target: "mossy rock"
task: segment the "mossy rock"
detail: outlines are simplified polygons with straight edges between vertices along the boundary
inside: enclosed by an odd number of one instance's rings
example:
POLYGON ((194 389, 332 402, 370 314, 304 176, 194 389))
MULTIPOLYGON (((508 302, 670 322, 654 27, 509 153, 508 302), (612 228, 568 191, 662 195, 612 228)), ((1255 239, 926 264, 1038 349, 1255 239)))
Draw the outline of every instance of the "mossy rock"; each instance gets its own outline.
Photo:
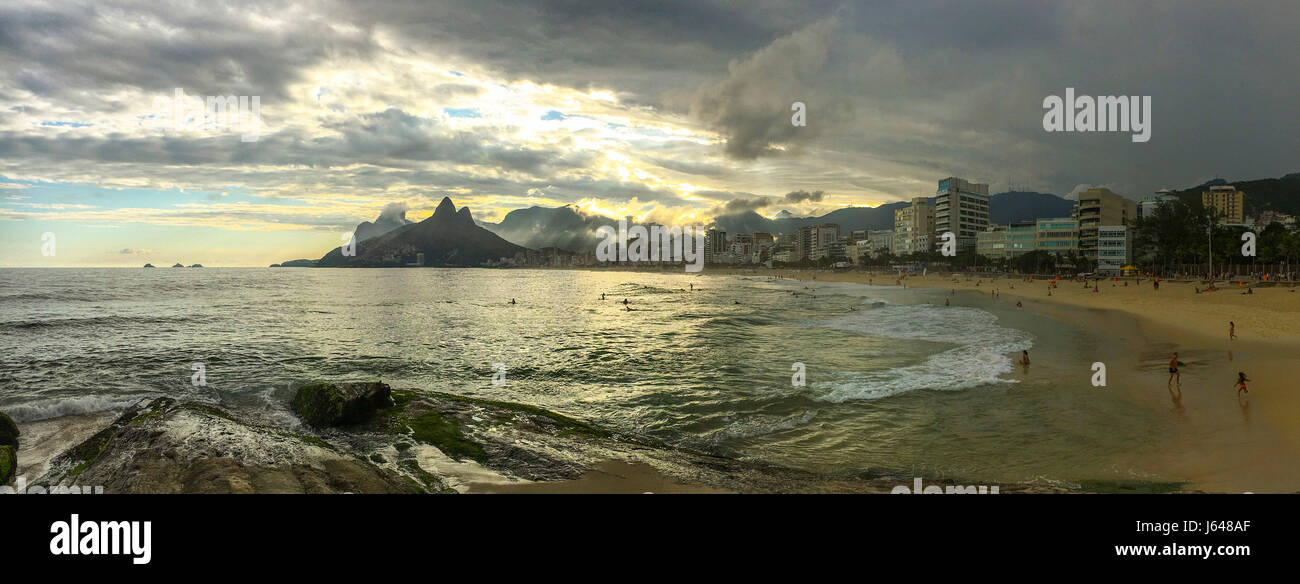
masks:
POLYGON ((18 437, 20 433, 16 424, 9 416, 0 411, 0 446, 11 446, 15 449, 19 447, 18 437))
POLYGON ((0 446, 0 485, 4 485, 9 483, 16 471, 17 465, 16 449, 11 446, 0 446))
POLYGON ((442 415, 431 410, 406 421, 412 432, 412 436, 416 441, 432 445, 448 456, 456 460, 468 459, 482 461, 487 455, 480 445, 471 441, 465 436, 460 423, 456 418, 442 415))
POLYGON ((297 392, 292 402, 292 407, 296 413, 311 425, 321 427, 361 423, 367 420, 376 410, 392 405, 391 388, 382 382, 362 382, 360 383, 316 383, 303 386, 297 392))

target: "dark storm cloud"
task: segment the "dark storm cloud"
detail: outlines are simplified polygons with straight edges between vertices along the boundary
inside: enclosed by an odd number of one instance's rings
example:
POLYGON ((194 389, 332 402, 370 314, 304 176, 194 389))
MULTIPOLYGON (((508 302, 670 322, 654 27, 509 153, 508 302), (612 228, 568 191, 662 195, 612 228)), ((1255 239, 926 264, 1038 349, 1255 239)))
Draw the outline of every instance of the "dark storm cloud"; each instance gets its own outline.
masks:
POLYGON ((769 198, 738 198, 732 199, 721 205, 716 206, 709 210, 712 215, 719 215, 739 213, 747 211, 753 211, 770 206, 773 201, 769 198))
MULTIPOLYGON (((824 66, 836 27, 833 21, 824 21, 777 40, 745 60, 731 62, 726 79, 701 88, 690 105, 692 113, 725 135, 727 155, 741 159, 751 159, 776 152, 777 147, 807 140, 820 132, 805 126, 797 126, 792 123, 792 107, 795 102, 807 104, 818 91, 813 84, 824 66)), ((813 101, 815 110, 819 102, 813 101)))
POLYGON ((32 136, 0 131, 0 158, 39 158, 56 162, 95 161, 119 163, 148 163, 169 165, 239 164, 303 165, 324 168, 360 164, 402 167, 412 162, 445 162, 548 175, 556 170, 586 167, 591 155, 552 149, 525 148, 495 141, 490 133, 451 130, 440 126, 437 120, 410 115, 397 109, 362 115, 322 125, 334 135, 310 138, 293 129, 259 137, 256 142, 242 143, 234 133, 197 137, 168 136, 140 138, 111 135, 103 137, 32 136))
POLYGON ((371 29, 364 22, 345 29, 336 27, 329 10, 331 2, 302 2, 294 6, 237 1, 220 3, 192 2, 67 2, 33 5, 8 5, 0 9, 0 60, 12 83, 36 94, 91 108, 104 108, 111 91, 120 87, 134 87, 166 94, 179 86, 194 94, 257 95, 269 100, 283 99, 306 66, 341 57, 367 57, 374 49, 371 29), (258 17, 284 15, 293 19, 292 27, 261 26, 258 17))
POLYGON ((784 201, 791 203, 798 203, 807 201, 814 202, 820 202, 824 196, 824 191, 817 191, 811 192, 803 190, 796 190, 788 193, 783 197, 784 201))
MULTIPOLYGON (((1112 184, 1131 197, 1165 186, 1187 186, 1218 174, 1232 179, 1276 176, 1300 169, 1293 154, 1300 150, 1300 86, 1295 79, 1300 3, 1284 0, 1234 4, 1205 0, 1144 3, 932 0, 908 2, 546 2, 525 4, 480 0, 266 3, 119 3, 6 4, 0 11, 0 113, 50 107, 33 115, 120 111, 113 91, 123 87, 165 93, 173 89, 287 99, 310 67, 385 54, 436 55, 510 79, 614 91, 624 103, 684 115, 719 134, 715 154, 702 160, 687 149, 656 151, 649 158, 665 169, 710 178, 718 190, 743 188, 729 182, 761 174, 774 193, 800 187, 798 177, 845 176, 836 184, 860 185, 900 199, 916 195, 913 185, 953 175, 992 182, 996 191, 1009 177, 1024 188, 1065 193, 1077 184, 1112 184), (1043 132, 1041 100, 1069 86, 1086 95, 1151 95, 1154 109, 1151 143, 1132 144, 1126 135, 1043 132), (808 127, 790 125, 792 101, 808 104, 808 127)), ((321 168, 376 164, 328 177, 330 184, 375 185, 395 178, 491 194, 531 187, 558 197, 630 197, 676 204, 681 198, 669 190, 600 179, 578 171, 591 161, 555 147, 513 145, 488 131, 461 131, 385 105, 401 96, 385 87, 366 87, 380 106, 324 122, 326 136, 279 130, 244 148, 218 137, 38 134, 8 126, 0 133, 0 158, 57 175, 98 163, 152 177, 149 165, 187 165, 189 176, 275 180, 279 172, 256 168, 265 164, 321 168), (508 176, 425 168, 429 162, 502 169, 508 176)), ((461 99, 481 94, 471 85, 440 83, 425 90, 433 96, 461 99)))

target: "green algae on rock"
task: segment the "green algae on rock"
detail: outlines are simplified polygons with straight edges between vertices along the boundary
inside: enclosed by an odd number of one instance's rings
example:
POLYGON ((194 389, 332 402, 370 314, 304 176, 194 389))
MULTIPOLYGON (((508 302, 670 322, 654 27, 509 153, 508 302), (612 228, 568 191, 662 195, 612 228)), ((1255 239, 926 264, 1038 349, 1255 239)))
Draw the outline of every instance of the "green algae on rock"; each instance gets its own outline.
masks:
POLYGON ((316 383, 305 385, 299 388, 292 402, 292 406, 295 412, 312 426, 323 427, 362 423, 378 410, 392 405, 391 388, 382 382, 347 382, 345 383, 316 383))

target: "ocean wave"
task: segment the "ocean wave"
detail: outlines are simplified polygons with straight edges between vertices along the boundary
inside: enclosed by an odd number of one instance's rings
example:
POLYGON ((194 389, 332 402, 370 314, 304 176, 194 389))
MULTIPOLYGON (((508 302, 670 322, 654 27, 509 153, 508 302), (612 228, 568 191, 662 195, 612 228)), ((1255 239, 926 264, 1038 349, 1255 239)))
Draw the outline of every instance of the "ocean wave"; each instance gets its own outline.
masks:
POLYGON ((734 439, 749 439, 792 429, 810 423, 816 416, 818 412, 811 410, 806 410, 790 416, 779 416, 764 414, 749 415, 730 421, 728 425, 714 433, 711 440, 716 443, 734 439))
POLYGON ((68 327, 74 328, 82 327, 146 324, 189 323, 195 322, 193 317, 123 316, 113 315, 115 316, 29 320, 19 320, 0 323, 1 326, 18 330, 43 329, 49 328, 68 327))
POLYGON ((857 399, 878 399, 920 389, 941 390, 962 390, 990 384, 1015 382, 1000 377, 1012 370, 1014 362, 1010 355, 1033 347, 1033 335, 1024 331, 998 326, 994 314, 974 308, 920 305, 916 306, 883 306, 869 311, 849 313, 822 323, 828 328, 888 339, 927 341, 957 345, 929 357, 915 365, 879 371, 834 373, 835 379, 811 383, 811 387, 821 393, 818 399, 836 403, 857 399))
POLYGON ((80 415, 111 411, 122 410, 139 401, 141 396, 124 397, 92 396, 84 396, 64 399, 43 401, 34 403, 4 406, 3 410, 17 422, 31 422, 73 415, 80 415))

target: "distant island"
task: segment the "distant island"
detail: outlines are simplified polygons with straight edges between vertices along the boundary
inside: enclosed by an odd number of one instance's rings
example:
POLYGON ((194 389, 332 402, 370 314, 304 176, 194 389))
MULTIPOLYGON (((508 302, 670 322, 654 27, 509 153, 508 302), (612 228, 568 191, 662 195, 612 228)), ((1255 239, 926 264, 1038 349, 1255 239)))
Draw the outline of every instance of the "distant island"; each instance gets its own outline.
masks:
POLYGON ((150 263, 146 263, 143 267, 144 268, 155 268, 155 266, 150 263))
POLYGON ((181 268, 185 267, 184 265, 178 262, 171 267, 176 268, 181 268))
POLYGON ((296 260, 292 260, 281 263, 271 264, 269 267, 275 268, 280 267, 316 267, 316 260, 306 259, 298 259, 296 260))

